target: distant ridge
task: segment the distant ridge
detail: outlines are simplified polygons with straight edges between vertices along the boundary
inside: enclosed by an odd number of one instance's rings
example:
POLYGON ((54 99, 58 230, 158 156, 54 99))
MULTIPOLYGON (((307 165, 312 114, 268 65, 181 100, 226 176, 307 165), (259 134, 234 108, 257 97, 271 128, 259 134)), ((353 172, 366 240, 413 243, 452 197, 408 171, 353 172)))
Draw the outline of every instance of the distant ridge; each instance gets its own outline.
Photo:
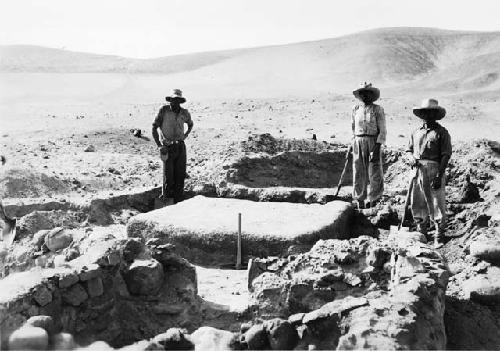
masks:
POLYGON ((420 87, 438 87, 445 90, 466 89, 499 89, 500 63, 500 32, 482 32, 456 31, 427 28, 399 28, 369 30, 336 38, 274 46, 190 54, 148 59, 135 59, 109 55, 99 55, 33 46, 0 46, 0 72, 115 73, 186 74, 190 72, 207 81, 211 80, 221 84, 230 83, 236 86, 264 82, 268 84, 315 84, 321 87, 339 87, 352 86, 352 81, 375 81, 386 86, 406 84, 417 81, 420 87))

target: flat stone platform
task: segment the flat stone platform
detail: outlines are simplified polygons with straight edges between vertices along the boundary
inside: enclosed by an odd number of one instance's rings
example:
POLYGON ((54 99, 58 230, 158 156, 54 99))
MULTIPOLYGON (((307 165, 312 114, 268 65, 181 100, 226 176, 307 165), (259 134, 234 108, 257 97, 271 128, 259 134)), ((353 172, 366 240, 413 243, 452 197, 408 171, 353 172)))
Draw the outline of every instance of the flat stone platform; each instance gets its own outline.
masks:
POLYGON ((316 204, 303 204, 279 202, 256 202, 245 200, 197 196, 178 204, 135 216, 127 224, 127 233, 129 237, 159 238, 164 242, 175 244, 177 253, 191 261, 200 264, 227 264, 235 262, 237 242, 238 222, 238 213, 242 213, 242 248, 244 261, 252 257, 262 257, 285 254, 292 245, 312 245, 320 239, 349 238, 349 227, 353 209, 349 202, 333 201, 324 205, 316 204))

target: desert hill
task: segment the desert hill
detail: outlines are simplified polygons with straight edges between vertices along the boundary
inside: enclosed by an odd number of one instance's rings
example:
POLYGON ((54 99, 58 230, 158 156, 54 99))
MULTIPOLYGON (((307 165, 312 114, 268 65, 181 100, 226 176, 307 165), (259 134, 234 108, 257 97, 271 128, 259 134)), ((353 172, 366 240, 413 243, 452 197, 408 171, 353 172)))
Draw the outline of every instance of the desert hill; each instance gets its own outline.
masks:
POLYGON ((376 81, 387 87, 416 80, 423 86, 448 91, 499 88, 498 79, 500 68, 500 32, 463 32, 424 28, 386 28, 362 32, 337 38, 286 45, 182 55, 149 59, 135 59, 106 55, 98 55, 32 46, 0 46, 0 72, 77 73, 137 73, 181 75, 184 81, 196 80, 198 84, 230 85, 234 87, 251 85, 257 87, 261 85, 280 87, 307 84, 309 89, 320 91, 351 86, 353 82, 365 80, 376 81))

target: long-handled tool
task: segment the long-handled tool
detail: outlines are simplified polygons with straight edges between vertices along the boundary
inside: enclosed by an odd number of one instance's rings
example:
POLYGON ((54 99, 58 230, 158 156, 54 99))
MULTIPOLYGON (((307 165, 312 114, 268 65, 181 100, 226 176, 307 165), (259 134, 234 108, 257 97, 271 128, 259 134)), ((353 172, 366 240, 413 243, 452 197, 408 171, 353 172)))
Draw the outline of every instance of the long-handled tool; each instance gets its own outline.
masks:
POLYGON ((401 228, 406 218, 407 209, 409 204, 413 187, 414 183, 418 176, 418 165, 415 165, 415 173, 413 177, 411 179, 408 187, 407 194, 403 210, 401 221, 399 225, 398 226, 398 232, 401 228))
POLYGON ((335 196, 337 198, 340 191, 342 185, 343 179, 345 175, 349 161, 350 154, 352 151, 352 146, 350 146, 346 152, 345 161, 344 167, 340 177, 335 196))

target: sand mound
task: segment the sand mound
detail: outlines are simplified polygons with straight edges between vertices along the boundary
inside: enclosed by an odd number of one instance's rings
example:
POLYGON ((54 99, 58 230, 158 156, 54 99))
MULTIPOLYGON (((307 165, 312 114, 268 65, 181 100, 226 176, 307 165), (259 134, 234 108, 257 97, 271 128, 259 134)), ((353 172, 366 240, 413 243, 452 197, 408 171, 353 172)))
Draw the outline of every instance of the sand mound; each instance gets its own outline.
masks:
POLYGON ((24 168, 8 168, 0 171, 0 197, 5 198, 15 198, 38 197, 42 197, 62 193, 68 191, 70 188, 65 182, 55 177, 24 168))

